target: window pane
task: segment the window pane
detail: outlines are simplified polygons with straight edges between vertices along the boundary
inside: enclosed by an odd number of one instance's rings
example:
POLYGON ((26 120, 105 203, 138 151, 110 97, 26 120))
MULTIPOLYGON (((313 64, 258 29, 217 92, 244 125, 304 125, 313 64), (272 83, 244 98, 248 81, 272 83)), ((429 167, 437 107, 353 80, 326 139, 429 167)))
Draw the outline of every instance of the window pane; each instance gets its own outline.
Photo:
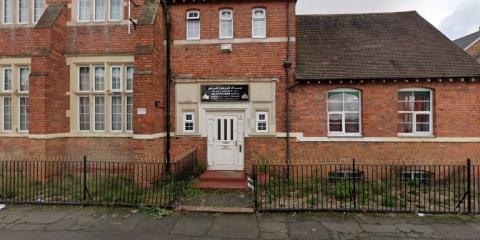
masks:
POLYGON ((415 91, 414 93, 415 99, 415 101, 430 101, 430 92, 428 91, 415 91))
POLYGON ((256 18, 265 18, 265 11, 262 9, 256 9, 255 11, 254 9, 253 17, 256 18))
POLYGON ((360 115, 359 113, 346 113, 345 116, 345 122, 348 123, 359 123, 360 115))
POLYGON ((344 111, 351 111, 358 112, 360 109, 360 103, 358 101, 354 101, 352 102, 345 102, 344 105, 344 111))
POLYGON ((126 89, 128 91, 132 91, 133 89, 133 80, 134 68, 132 66, 128 66, 127 69, 126 77, 127 75, 126 86, 127 84, 126 89))
POLYGON ((86 131, 90 130, 90 120, 89 97, 79 97, 79 127, 81 131, 86 131))
POLYGON ((95 20, 97 21, 101 21, 105 19, 105 4, 104 0, 95 0, 95 20))
POLYGON ((401 101, 399 102, 398 103, 398 111, 413 111, 414 107, 414 103, 411 101, 401 101))
POLYGON ((430 115, 426 114, 417 114, 416 117, 416 122, 419 123, 429 123, 430 121, 430 115))
POLYGON ((186 114, 185 116, 185 120, 188 121, 194 120, 193 119, 193 115, 191 114, 186 114))
POLYGON ((11 117, 12 105, 12 101, 11 97, 4 97, 3 100, 3 130, 6 131, 10 131, 12 130, 11 117))
POLYGON ((414 104, 414 111, 430 111, 430 101, 415 101, 414 104))
POLYGON ((341 92, 329 92, 328 95, 328 100, 331 101, 341 101, 339 102, 343 101, 343 93, 341 92))
POLYGON ((44 8, 43 4, 43 0, 34 0, 34 22, 37 22, 40 18, 43 13, 44 8))
POLYGON ((79 91, 89 91, 89 67, 80 67, 79 70, 79 91))
POLYGON ((126 130, 129 131, 133 130, 133 97, 131 96, 127 96, 127 103, 126 120, 126 130))
POLYGON ((359 92, 344 92, 344 101, 359 101, 359 92))
POLYGON ((359 123, 347 123, 346 121, 345 126, 345 132, 348 133, 359 133, 360 129, 359 128, 359 123))
POLYGON ((82 21, 86 21, 90 20, 90 16, 89 3, 90 0, 79 0, 79 7, 78 20, 82 21))
POLYGON ((94 115, 95 121, 95 130, 100 131, 106 130, 105 129, 105 101, 104 96, 95 96, 95 117, 94 115))
POLYGON ((119 67, 112 67, 111 77, 112 85, 112 90, 120 90, 121 88, 121 68, 119 67))
POLYGON ((104 67, 95 67, 95 80, 94 78, 95 86, 95 90, 98 91, 102 91, 104 90, 105 78, 104 80, 105 71, 104 67))
POLYGON ((429 123, 417 123, 416 130, 418 132, 429 132, 430 127, 429 123))
POLYGON ((398 101, 414 101, 414 99, 413 92, 408 92, 400 91, 398 94, 398 101))
POLYGON ((3 74, 3 90, 8 91, 12 90, 12 69, 4 69, 3 74))
POLYGON ((29 90, 29 76, 30 72, 29 68, 20 68, 20 91, 25 91, 25 92, 29 90))
POLYGON ((122 100, 120 96, 113 96, 112 99, 112 105, 111 109, 112 113, 112 130, 114 131, 118 131, 122 130, 121 125, 122 105, 122 100))
POLYGON ((233 26, 232 13, 233 12, 229 11, 224 10, 226 11, 221 11, 220 28, 220 37, 223 38, 232 38, 233 36, 233 26))
POLYGON ((110 0, 110 20, 121 20, 122 2, 122 0, 110 0))
POLYGON ((329 131, 332 132, 342 132, 342 114, 330 114, 329 117, 329 131))
POLYGON ((27 23, 28 21, 28 1, 26 0, 18 0, 18 19, 19 23, 27 23))
POLYGON ((13 0, 4 0, 3 11, 3 22, 6 23, 12 23, 12 4, 13 0))
POLYGON ((339 112, 343 111, 343 104, 342 102, 334 101, 329 101, 328 104, 328 111, 331 112, 339 112))
POLYGON ((29 129, 29 98, 27 97, 21 97, 19 98, 20 110, 20 131, 28 131, 29 129))
POLYGON ((187 38, 190 39, 199 39, 200 37, 200 20, 188 20, 187 27, 187 38))

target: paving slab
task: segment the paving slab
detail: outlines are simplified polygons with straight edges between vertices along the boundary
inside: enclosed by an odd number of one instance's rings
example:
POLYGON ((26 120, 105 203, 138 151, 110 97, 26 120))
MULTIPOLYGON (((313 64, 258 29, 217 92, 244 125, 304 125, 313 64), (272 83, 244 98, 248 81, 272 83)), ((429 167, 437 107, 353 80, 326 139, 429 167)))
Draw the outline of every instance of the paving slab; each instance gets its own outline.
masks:
POLYGON ((400 230, 393 225, 383 224, 361 224, 360 226, 365 232, 372 233, 400 233, 400 230))
POLYGON ((353 219, 342 218, 324 217, 326 218, 321 218, 320 223, 331 232, 335 232, 353 234, 358 234, 362 232, 363 231, 360 227, 358 222, 353 219))
POLYGON ((442 223, 432 223, 431 226, 443 236, 443 237, 453 239, 479 239, 480 237, 480 231, 479 231, 472 226, 468 224, 465 223, 461 224, 456 223, 452 224, 442 223))
POLYGON ((191 236, 206 236, 211 227, 214 221, 214 216, 210 214, 194 213, 191 214, 186 214, 181 217, 175 225, 172 231, 172 234, 175 234, 191 236))
POLYGON ((208 234, 209 237, 229 238, 252 239, 257 239, 259 234, 256 216, 252 214, 237 214, 233 215, 223 214, 225 215, 220 215, 215 218, 214 223, 208 234))
POLYGON ((303 240, 309 240, 316 239, 320 240, 325 239, 330 239, 329 233, 328 232, 326 228, 322 226, 319 222, 311 221, 299 221, 295 222, 289 223, 289 226, 290 238, 294 239, 303 240))
POLYGON ((77 208, 69 208, 61 207, 63 208, 51 207, 43 207, 35 209, 34 209, 23 218, 19 222, 30 224, 50 224, 58 221, 71 214, 76 211, 77 211, 77 208))

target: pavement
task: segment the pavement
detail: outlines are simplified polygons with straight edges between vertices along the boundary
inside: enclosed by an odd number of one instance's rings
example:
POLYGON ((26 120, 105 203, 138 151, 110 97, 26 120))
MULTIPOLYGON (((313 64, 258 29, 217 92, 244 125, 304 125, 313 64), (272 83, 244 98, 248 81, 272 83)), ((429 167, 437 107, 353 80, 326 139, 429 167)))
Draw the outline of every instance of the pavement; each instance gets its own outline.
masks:
POLYGON ((58 206, 8 205, 6 209, 0 210, 0 240, 45 240, 108 239, 122 240, 127 239, 172 239, 176 240, 191 239, 207 239, 211 240, 226 239, 346 239, 474 239, 480 239, 480 216, 461 216, 449 215, 420 217, 416 215, 390 214, 352 214, 330 213, 274 214, 223 214, 201 213, 185 213, 177 212, 159 219, 154 218, 151 212, 130 208, 85 207, 58 206))

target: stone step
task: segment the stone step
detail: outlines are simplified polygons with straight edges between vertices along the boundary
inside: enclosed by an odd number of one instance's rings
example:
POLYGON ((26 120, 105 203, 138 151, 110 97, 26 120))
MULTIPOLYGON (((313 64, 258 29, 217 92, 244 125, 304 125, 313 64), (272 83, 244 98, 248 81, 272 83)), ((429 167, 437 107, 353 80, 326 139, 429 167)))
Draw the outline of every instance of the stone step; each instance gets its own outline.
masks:
POLYGON ((244 207, 225 207, 205 206, 180 206, 175 209, 175 210, 179 211, 194 212, 215 213, 253 213, 255 212, 253 206, 252 208, 244 207))
POLYGON ((248 185, 246 180, 242 181, 235 181, 231 182, 221 181, 217 182, 209 181, 200 181, 196 183, 195 183, 194 187, 198 189, 215 190, 233 190, 248 191, 248 185))
POLYGON ((200 181, 203 182, 245 182, 246 180, 246 176, 244 171, 213 171, 209 170, 200 176, 200 181))

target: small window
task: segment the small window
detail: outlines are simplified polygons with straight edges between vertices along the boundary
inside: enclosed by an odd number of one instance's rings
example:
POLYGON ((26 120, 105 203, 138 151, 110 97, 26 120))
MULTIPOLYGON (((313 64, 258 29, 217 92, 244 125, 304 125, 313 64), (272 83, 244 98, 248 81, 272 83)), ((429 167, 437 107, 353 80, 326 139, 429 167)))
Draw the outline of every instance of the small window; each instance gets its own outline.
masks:
POLYGON ((94 12, 95 16, 94 17, 95 21, 104 21, 105 19, 105 0, 95 0, 94 8, 95 8, 94 12))
POLYGON ((361 107, 360 96, 360 92, 356 90, 350 89, 339 89, 337 90, 329 91, 328 94, 327 104, 328 118, 328 130, 329 136, 359 136, 361 133, 360 119, 361 115, 360 113, 361 107))
POLYGON ((133 97, 131 96, 126 96, 126 130, 128 131, 132 131, 133 129, 133 97))
POLYGON ((90 0, 78 0, 79 4, 78 5, 78 21, 82 22, 89 21, 90 19, 90 0))
POLYGON ((44 0, 33 0, 33 21, 34 23, 38 22, 38 21, 42 15, 44 10, 44 0))
POLYGON ((19 113, 19 131, 23 132, 27 132, 29 129, 29 97, 19 97, 19 106, 20 104, 19 113))
POLYGON ((123 1, 121 0, 110 0, 110 6, 109 4, 110 10, 110 20, 114 21, 118 21, 121 20, 123 6, 123 1))
POLYGON ((194 132, 194 113, 192 112, 186 112, 188 113, 184 113, 184 132, 194 132))
POLYGON ((359 181, 363 179, 363 177, 364 173, 360 171, 356 170, 355 171, 351 169, 341 169, 339 170, 333 171, 329 173, 329 179, 332 181, 341 181, 350 180, 359 181))
POLYGON ((258 8, 253 10, 252 17, 252 38, 266 38, 266 10, 262 8, 258 8))
POLYGON ((11 91, 12 89, 12 69, 10 68, 4 68, 3 71, 3 91, 11 91))
POLYGON ((18 23, 22 24, 27 23, 28 23, 28 9, 29 11, 28 4, 28 0, 18 0, 18 23))
POLYGON ((187 40, 199 40, 200 38, 200 12, 198 11, 190 11, 188 12, 187 13, 187 40))
POLYGON ((12 24, 13 22, 13 14, 12 16, 13 8, 13 0, 4 0, 3 3, 3 23, 6 24, 12 24))
POLYGON ((268 132, 268 113, 266 112, 257 112, 256 115, 256 131, 260 133, 263 133, 268 132))
POLYGON ((10 97, 3 97, 3 131, 12 131, 12 98, 10 97))
POLYGON ((121 131, 122 129, 122 97, 120 96, 112 96, 111 101, 111 122, 112 120, 111 129, 113 131, 121 131))
POLYGON ((126 71, 126 91, 130 91, 129 92, 133 91, 133 87, 134 67, 132 66, 127 66, 126 71))
POLYGON ((220 27, 219 25, 220 30, 219 37, 222 39, 226 39, 233 38, 233 11, 231 10, 221 10, 220 13, 220 27))
POLYGON ((104 91, 105 87, 105 67, 101 66, 99 66, 94 68, 94 90, 97 91, 104 91))
POLYGON ((404 134, 407 135, 432 135, 432 116, 433 118, 432 109, 432 91, 425 89, 404 89, 399 91, 398 96, 398 130, 400 135, 404 134))
POLYGON ((82 92, 91 90, 90 89, 90 71, 89 67, 79 67, 78 90, 82 92))
POLYGON ((401 179, 402 181, 411 182, 417 182, 426 183, 430 181, 432 177, 432 173, 426 171, 418 170, 408 170, 406 171, 402 171, 401 174, 401 179))
POLYGON ((121 67, 119 66, 113 66, 115 67, 111 67, 111 90, 116 92, 121 91, 121 67))
POLYGON ((29 81, 30 69, 26 67, 23 67, 19 69, 19 91, 22 92, 28 92, 29 90, 29 81))
POLYGON ((78 110, 79 116, 79 130, 82 131, 89 131, 90 129, 90 98, 87 96, 80 96, 79 99, 79 112, 78 110))
POLYGON ((104 131, 105 129, 105 97, 103 96, 95 96, 94 101, 94 113, 95 131, 104 131))

